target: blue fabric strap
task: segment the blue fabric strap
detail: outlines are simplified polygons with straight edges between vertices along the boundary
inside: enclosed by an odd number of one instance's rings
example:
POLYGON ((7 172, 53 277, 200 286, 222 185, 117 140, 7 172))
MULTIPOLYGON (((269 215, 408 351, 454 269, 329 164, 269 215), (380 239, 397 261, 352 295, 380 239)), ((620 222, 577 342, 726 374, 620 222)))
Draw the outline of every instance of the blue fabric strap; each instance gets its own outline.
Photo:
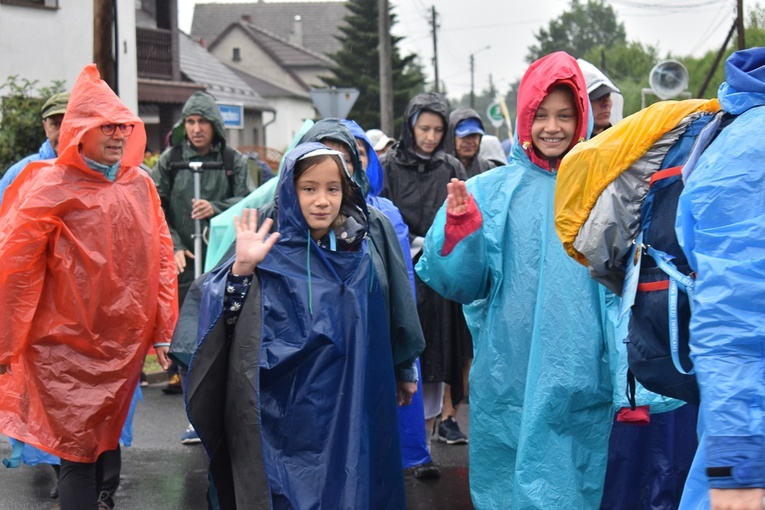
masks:
POLYGON ((25 444, 24 442, 18 440, 14 440, 13 449, 11 455, 9 459, 3 459, 3 463, 6 468, 18 468, 20 465, 20 460, 25 444))
POLYGON ((664 252, 657 250, 651 246, 647 246, 647 252, 656 262, 659 268, 669 276, 668 305, 669 319, 671 358, 676 369, 682 374, 687 375, 691 375, 695 373, 695 367, 689 371, 685 371, 680 362, 679 357, 679 336, 678 313, 678 287, 687 294, 692 314, 694 281, 691 277, 681 273, 671 261, 672 257, 664 252))
POLYGON ((643 231, 640 231, 627 258, 625 273, 625 277, 618 315, 619 319, 623 318, 627 312, 631 309, 634 304, 639 281, 640 272, 642 260, 642 249, 643 231))
POLYGON ((334 230, 330 229, 329 234, 330 250, 334 252, 337 251, 336 240, 336 236, 334 230))

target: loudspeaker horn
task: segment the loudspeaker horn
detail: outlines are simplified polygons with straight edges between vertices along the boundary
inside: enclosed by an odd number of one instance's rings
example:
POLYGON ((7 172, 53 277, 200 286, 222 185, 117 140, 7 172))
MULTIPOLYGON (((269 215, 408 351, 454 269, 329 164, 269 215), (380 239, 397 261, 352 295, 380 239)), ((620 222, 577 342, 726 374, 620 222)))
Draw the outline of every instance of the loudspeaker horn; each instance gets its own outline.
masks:
POLYGON ((675 60, 665 60, 655 65, 650 72, 649 77, 650 88, 656 96, 663 100, 671 99, 676 97, 682 93, 688 86, 688 72, 683 64, 675 60))

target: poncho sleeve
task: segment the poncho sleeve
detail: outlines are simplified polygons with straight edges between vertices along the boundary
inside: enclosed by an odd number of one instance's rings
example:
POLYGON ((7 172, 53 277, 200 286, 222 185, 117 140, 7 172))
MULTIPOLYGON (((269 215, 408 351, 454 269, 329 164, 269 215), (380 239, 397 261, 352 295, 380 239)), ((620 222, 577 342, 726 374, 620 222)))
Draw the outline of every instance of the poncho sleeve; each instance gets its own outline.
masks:
POLYGON ((16 181, 9 189, 0 211, 0 252, 2 259, 0 266, 0 309, 5 310, 0 316, 0 365, 16 361, 30 330, 40 297, 46 272, 46 249, 49 241, 63 227, 57 219, 22 200, 18 200, 21 195, 30 196, 28 192, 19 190, 19 183, 28 189, 28 183, 16 181))
MULTIPOLYGON (((486 297, 489 291, 489 262, 483 224, 474 231, 457 242, 448 254, 444 255, 446 216, 446 205, 444 204, 439 210, 433 223, 426 236, 422 255, 415 269, 419 277, 429 286, 444 297, 463 304, 469 304, 479 299, 486 297)), ((468 184, 468 188, 480 210, 480 198, 477 194, 477 188, 472 179, 468 184)))

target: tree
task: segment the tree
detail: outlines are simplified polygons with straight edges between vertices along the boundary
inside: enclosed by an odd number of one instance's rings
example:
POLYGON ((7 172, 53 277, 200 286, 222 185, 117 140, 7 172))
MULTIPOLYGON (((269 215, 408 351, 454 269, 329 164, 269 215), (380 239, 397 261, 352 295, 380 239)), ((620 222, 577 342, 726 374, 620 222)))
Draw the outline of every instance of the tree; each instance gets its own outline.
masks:
MULTIPOLYGON (((335 76, 322 77, 322 82, 331 87, 356 87, 360 94, 348 117, 354 119, 365 129, 380 127, 379 42, 377 22, 378 10, 377 0, 348 0, 347 7, 351 14, 344 18, 345 24, 339 28, 342 34, 336 38, 342 43, 342 48, 330 57, 335 63, 331 68, 335 76)), ((412 96, 424 89, 425 78, 422 69, 417 63, 415 54, 402 57, 396 45, 402 38, 391 36, 391 49, 393 76, 394 100, 393 110, 398 132, 407 105, 412 96)), ((395 22, 395 15, 391 14, 391 27, 395 22)))
POLYGON ((0 177, 14 163, 30 154, 38 152, 40 145, 45 139, 45 133, 41 121, 41 108, 45 101, 54 94, 63 91, 63 82, 54 81, 52 86, 40 88, 35 92, 36 81, 30 81, 14 75, 8 78, 6 83, 0 86, 0 93, 6 94, 2 99, 0 106, 0 177))
POLYGON ((566 11, 559 17, 550 21, 547 29, 542 28, 535 34, 538 44, 529 47, 529 54, 525 59, 530 63, 548 54, 558 51, 565 51, 577 58, 583 58, 587 52, 596 47, 603 47, 607 48, 626 43, 626 33, 623 23, 618 22, 613 7, 605 4, 603 0, 587 0, 586 4, 582 4, 579 0, 571 0, 570 10, 566 11))

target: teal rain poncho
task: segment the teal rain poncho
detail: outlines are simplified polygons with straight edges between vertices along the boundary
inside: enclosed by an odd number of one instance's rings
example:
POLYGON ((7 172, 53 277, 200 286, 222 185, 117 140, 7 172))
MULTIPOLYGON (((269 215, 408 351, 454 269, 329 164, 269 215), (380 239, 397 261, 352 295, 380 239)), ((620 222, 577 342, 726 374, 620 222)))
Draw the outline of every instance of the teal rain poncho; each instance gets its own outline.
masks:
MULTIPOLYGON (((600 506, 607 459, 608 439, 613 418, 612 387, 607 337, 614 331, 607 317, 605 289, 590 279, 587 270, 568 256, 555 232, 553 204, 557 174, 548 161, 534 157, 530 137, 532 118, 551 85, 561 82, 574 90, 579 119, 588 119, 588 104, 585 83, 573 58, 557 52, 532 64, 519 87, 518 131, 508 166, 492 169, 467 181, 467 187, 483 217, 481 228, 459 241, 448 255, 442 256, 446 210, 442 207, 426 237, 424 252, 415 269, 422 280, 442 295, 462 303, 474 343, 474 359, 470 375, 470 488, 476 509, 592 509, 600 506)), ((588 122, 580 120, 574 140, 586 138, 588 122)))

